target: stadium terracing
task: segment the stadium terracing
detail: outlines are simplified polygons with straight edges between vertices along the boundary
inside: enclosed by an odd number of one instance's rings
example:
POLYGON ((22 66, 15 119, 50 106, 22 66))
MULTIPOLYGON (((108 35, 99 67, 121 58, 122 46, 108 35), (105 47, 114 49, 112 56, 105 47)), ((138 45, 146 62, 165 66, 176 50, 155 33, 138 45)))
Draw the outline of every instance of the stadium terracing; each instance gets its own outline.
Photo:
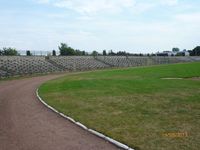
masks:
POLYGON ((192 56, 186 57, 179 56, 177 57, 157 57, 159 56, 150 57, 120 56, 64 56, 52 56, 48 57, 42 56, 0 56, 0 78, 10 77, 15 76, 19 76, 35 74, 42 74, 62 72, 85 71, 89 70, 93 70, 109 68, 119 68, 128 67, 147 66, 154 65, 169 64, 178 63, 191 62, 200 61, 200 57, 190 57, 192 56))

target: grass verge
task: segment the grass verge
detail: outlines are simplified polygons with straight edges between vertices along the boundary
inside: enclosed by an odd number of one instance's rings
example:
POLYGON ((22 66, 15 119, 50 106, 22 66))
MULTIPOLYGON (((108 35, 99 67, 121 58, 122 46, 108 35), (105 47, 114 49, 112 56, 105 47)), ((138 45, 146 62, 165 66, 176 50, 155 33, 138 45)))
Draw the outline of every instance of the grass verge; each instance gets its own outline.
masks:
POLYGON ((158 66, 137 68, 120 69, 81 73, 74 74, 70 74, 62 78, 50 81, 42 85, 39 89, 40 96, 50 105, 58 110, 91 128, 101 132, 119 141, 139 150, 162 150, 175 150, 186 149, 199 150, 200 129, 199 127, 200 121, 200 80, 189 80, 191 78, 200 76, 200 63, 188 63, 186 64, 178 64, 158 66), (164 80, 161 78, 187 78, 182 80, 164 80))

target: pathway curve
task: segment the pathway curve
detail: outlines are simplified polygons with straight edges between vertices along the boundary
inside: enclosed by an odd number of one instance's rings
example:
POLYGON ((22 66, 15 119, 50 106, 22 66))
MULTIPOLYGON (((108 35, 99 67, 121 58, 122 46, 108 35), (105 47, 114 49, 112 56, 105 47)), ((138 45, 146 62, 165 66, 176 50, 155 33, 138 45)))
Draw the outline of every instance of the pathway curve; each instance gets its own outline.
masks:
POLYGON ((86 131, 80 128, 69 121, 56 114, 44 106, 37 98, 35 92, 39 85, 48 80, 61 76, 62 75, 47 75, 49 76, 36 77, 18 80, 8 81, 4 81, 0 83, 0 150, 114 150, 118 149, 118 148, 102 139, 97 137, 86 131))

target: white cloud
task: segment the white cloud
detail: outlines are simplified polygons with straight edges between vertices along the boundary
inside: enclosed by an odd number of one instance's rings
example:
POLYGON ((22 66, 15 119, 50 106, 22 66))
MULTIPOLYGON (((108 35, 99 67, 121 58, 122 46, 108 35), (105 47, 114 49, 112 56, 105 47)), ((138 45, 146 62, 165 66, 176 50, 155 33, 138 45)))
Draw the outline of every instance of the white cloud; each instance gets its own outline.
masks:
POLYGON ((77 20, 84 21, 89 21, 93 20, 93 17, 87 16, 83 15, 85 16, 81 16, 77 18, 77 20))
POLYGON ((31 0, 44 5, 52 6, 55 8, 47 8, 43 9, 38 12, 38 9, 33 10, 32 16, 28 15, 27 12, 22 14, 27 15, 26 21, 17 19, 13 21, 13 13, 10 13, 10 9, 6 15, 1 16, 0 31, 1 36, 0 41, 2 41, 8 46, 16 46, 16 48, 43 49, 51 50, 52 49, 57 49, 57 45, 61 42, 66 42, 71 46, 83 50, 97 50, 101 51, 102 49, 125 50, 132 52, 146 52, 166 50, 171 50, 172 47, 176 46, 182 49, 184 48, 189 49, 196 45, 199 45, 200 33, 200 13, 197 7, 196 3, 179 1, 177 0, 81 0, 31 0), (146 13, 147 14, 139 15, 142 13, 146 13), (149 13, 152 9, 153 11, 149 13))
POLYGON ((42 4, 46 4, 50 3, 50 0, 37 0, 38 3, 42 4))
POLYGON ((156 6, 154 3, 136 3, 135 6, 134 5, 131 11, 132 12, 135 14, 140 14, 146 12, 150 10, 156 6))
POLYGON ((55 6, 63 8, 67 8, 73 10, 82 14, 95 14, 101 12, 109 12, 114 13, 122 11, 123 8, 128 8, 132 7, 135 3, 135 0, 101 0, 83 0, 85 1, 77 0, 59 0, 61 1, 56 1, 52 4, 55 6))
POLYGON ((160 0, 161 4, 165 5, 174 6, 178 4, 178 0, 160 0))
POLYGON ((175 16, 176 19, 180 21, 186 22, 194 24, 195 23, 200 23, 200 12, 196 12, 194 13, 189 13, 179 14, 175 16))
POLYGON ((139 14, 147 11, 155 7, 159 7, 161 5, 170 6, 174 6, 178 4, 178 0, 151 0, 147 1, 141 0, 37 0, 37 2, 45 4, 50 4, 56 7, 69 9, 79 13, 83 15, 94 15, 100 13, 119 13, 123 11, 124 10, 128 10, 135 13, 135 14, 139 14))
POLYGON ((54 13, 56 12, 52 13, 45 14, 43 15, 49 18, 58 19, 64 19, 70 17, 70 15, 66 13, 54 13))

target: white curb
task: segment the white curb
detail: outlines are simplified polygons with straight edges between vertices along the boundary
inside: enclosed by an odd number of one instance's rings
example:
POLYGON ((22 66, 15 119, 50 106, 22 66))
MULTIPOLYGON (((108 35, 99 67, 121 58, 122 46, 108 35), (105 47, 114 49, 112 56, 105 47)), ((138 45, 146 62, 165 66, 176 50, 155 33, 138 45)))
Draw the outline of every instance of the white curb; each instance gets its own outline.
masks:
POLYGON ((105 139, 106 137, 106 136, 94 130, 90 129, 88 129, 89 132, 101 138, 105 139))
POLYGON ((95 135, 111 143, 116 146, 125 150, 133 150, 135 149, 131 148, 128 146, 113 139, 109 137, 108 137, 101 133, 94 130, 88 128, 84 125, 79 122, 76 122, 73 118, 69 117, 58 111, 54 108, 50 106, 45 102, 42 99, 39 95, 38 93, 38 89, 37 88, 36 93, 37 97, 42 104, 43 102, 43 104, 54 112, 58 114, 64 118, 70 121, 78 126, 83 129, 93 134, 94 135, 95 135))
POLYGON ((117 141, 109 137, 104 138, 115 145, 117 145, 117 146, 127 150, 130 148, 128 146, 117 141))
POLYGON ((79 122, 76 122, 76 126, 77 125, 82 128, 86 130, 88 130, 88 128, 84 125, 79 122))

